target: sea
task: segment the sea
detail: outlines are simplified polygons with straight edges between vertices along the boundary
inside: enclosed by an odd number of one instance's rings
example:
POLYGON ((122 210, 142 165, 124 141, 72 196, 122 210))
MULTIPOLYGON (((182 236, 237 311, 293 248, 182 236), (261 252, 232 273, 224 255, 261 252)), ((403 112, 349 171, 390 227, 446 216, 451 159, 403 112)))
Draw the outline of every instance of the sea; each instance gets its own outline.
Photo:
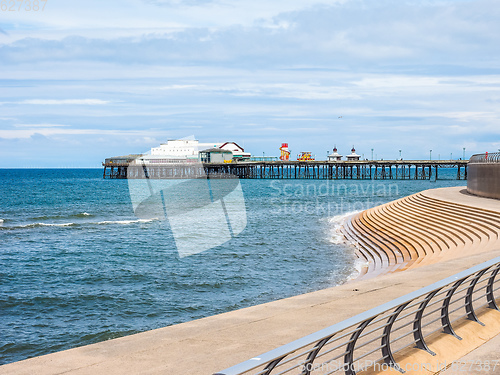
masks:
MULTIPOLYGON (((196 223, 182 228, 169 217, 146 217, 137 214, 137 195, 129 180, 103 179, 102 169, 0 169, 0 365, 205 317, 339 285, 353 279, 362 265, 355 255, 352 246, 344 241, 339 229, 345 219, 356 212, 427 189, 452 186, 465 186, 466 182, 454 180, 456 170, 440 171, 441 180, 363 180, 239 180, 238 213, 222 205, 227 218, 231 216, 233 227, 229 236, 200 245, 199 237, 206 236, 196 223), (197 251, 180 252, 186 244, 196 244, 197 251)), ((190 217, 193 222, 204 213, 190 217)), ((184 192, 180 184, 177 191, 184 192)))

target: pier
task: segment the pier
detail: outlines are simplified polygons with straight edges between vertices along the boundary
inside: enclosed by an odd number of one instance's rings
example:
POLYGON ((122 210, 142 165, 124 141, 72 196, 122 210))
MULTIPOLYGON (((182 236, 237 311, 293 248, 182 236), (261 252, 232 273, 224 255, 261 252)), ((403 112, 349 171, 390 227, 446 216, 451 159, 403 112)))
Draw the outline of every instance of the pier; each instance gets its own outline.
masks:
MULTIPOLYGON (((386 160, 334 161, 270 161, 218 163, 203 163, 194 161, 171 163, 143 163, 140 158, 126 157, 108 158, 103 164, 104 169, 103 178, 120 179, 150 178, 155 179, 182 179, 207 177, 212 178, 226 178, 237 177, 241 179, 299 179, 342 180, 347 179, 362 180, 437 180, 442 178, 442 170, 454 169, 453 178, 459 180, 467 180, 467 160, 386 160)), ((446 174, 449 180, 450 174, 446 174)))

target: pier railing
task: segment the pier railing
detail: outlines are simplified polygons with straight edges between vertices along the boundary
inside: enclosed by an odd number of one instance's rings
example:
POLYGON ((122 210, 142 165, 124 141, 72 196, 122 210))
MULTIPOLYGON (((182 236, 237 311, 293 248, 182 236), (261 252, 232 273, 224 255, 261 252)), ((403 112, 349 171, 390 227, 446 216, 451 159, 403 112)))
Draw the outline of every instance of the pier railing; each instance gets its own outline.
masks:
POLYGON ((462 340, 455 332, 453 326, 467 319, 474 322, 469 324, 483 324, 478 317, 479 313, 487 309, 498 309, 494 293, 500 289, 500 280, 495 280, 500 270, 500 256, 492 260, 476 266, 421 289, 295 341, 224 370, 215 375, 253 374, 258 375, 283 374, 339 374, 354 375, 358 371, 391 367, 404 373, 397 361, 404 349, 416 347, 434 355, 428 343, 440 335, 448 334, 462 340))
POLYGON ((500 152, 496 152, 492 153, 476 154, 470 158, 469 163, 500 163, 500 152))

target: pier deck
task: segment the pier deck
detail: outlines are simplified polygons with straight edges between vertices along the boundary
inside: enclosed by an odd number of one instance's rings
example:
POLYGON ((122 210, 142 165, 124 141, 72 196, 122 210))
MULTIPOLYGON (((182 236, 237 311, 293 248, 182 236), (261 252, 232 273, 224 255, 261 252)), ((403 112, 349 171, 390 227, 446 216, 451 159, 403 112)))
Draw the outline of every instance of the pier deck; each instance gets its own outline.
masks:
MULTIPOLYGON (((419 180, 434 180, 441 179, 443 169, 453 169, 457 172, 452 174, 456 180, 467 180, 467 160, 386 160, 340 161, 336 162, 322 161, 282 161, 211 163, 188 162, 184 163, 142 163, 140 158, 128 160, 109 158, 103 164, 104 170, 103 177, 124 179, 131 178, 171 179, 208 177, 213 178, 226 178, 237 177, 241 179, 307 179, 336 180, 345 179, 366 180, 370 179, 419 180)), ((450 174, 446 174, 449 180, 450 174)))

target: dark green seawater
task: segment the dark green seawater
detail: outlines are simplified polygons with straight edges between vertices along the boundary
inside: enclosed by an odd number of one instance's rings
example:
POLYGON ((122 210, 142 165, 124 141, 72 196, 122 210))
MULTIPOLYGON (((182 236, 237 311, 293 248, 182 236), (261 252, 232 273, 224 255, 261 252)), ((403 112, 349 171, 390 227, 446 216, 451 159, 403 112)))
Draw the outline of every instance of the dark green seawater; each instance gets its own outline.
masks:
POLYGON ((7 363, 195 319, 341 284, 355 276, 358 263, 351 248, 343 242, 337 230, 345 215, 430 188, 465 185, 464 181, 453 180, 455 171, 440 172, 440 176, 451 180, 427 181, 320 181, 252 180, 240 181, 246 206, 247 225, 240 234, 223 244, 191 256, 179 258, 170 226, 165 220, 146 220, 135 217, 126 180, 102 180, 102 170, 0 170, 0 364, 7 363))

